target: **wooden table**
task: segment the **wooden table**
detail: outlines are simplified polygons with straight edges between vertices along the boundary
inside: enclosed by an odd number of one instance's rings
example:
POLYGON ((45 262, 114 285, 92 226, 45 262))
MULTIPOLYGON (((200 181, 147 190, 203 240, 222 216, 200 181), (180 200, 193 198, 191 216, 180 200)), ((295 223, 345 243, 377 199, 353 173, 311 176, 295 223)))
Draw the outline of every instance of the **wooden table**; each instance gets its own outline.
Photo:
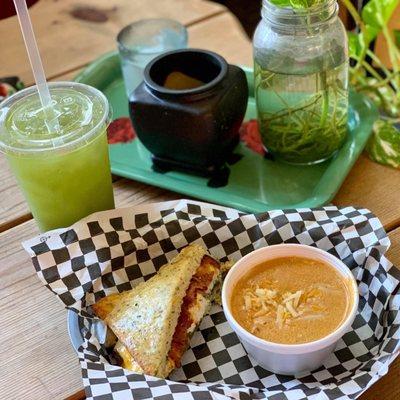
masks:
MULTIPOLYGON (((62 305, 39 281, 27 255, 22 249, 20 243, 38 233, 32 217, 2 154, 0 161, 0 399, 62 399, 71 396, 75 399, 84 398, 77 356, 70 345, 66 327, 66 313, 62 305)), ((157 0, 151 3, 147 0, 42 0, 30 10, 48 78, 52 80, 69 80, 92 60, 103 53, 115 49, 115 37, 120 28, 128 23, 141 18, 156 17, 168 17, 177 19, 188 27, 191 46, 207 48, 219 52, 231 62, 252 65, 251 44, 236 19, 221 5, 195 0, 157 0)), ((334 201, 338 205, 360 205, 369 208, 380 217, 393 242, 389 255, 395 264, 400 265, 400 203, 399 198, 400 172, 371 162, 363 154, 355 165, 334 201)), ((17 21, 14 17, 0 22, 0 76, 18 75, 29 85, 33 81, 17 21)), ((115 178, 114 187, 117 207, 179 198, 181 195, 136 182, 115 178)), ((392 400, 400 398, 400 360, 392 365, 389 373, 369 390, 362 398, 372 400, 392 400)))

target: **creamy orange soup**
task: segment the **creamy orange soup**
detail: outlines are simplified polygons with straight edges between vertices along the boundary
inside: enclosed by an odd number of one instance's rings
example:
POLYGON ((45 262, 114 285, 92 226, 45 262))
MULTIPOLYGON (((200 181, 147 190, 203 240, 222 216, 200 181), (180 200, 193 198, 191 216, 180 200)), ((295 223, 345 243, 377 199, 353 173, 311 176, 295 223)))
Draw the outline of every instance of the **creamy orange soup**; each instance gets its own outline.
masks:
POLYGON ((337 329, 347 316, 352 304, 350 281, 346 279, 330 265, 320 261, 298 257, 284 257, 267 261, 254 267, 238 281, 233 290, 231 301, 231 309, 233 316, 240 325, 248 331, 261 338, 275 343, 294 344, 304 343, 320 339, 337 329))

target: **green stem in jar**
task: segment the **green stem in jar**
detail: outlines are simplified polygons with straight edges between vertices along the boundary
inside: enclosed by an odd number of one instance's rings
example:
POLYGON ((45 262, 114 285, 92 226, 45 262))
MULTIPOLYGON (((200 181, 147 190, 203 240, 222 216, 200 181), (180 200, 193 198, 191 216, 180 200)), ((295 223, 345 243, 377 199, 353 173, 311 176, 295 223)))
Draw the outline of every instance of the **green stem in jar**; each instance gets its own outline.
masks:
MULTIPOLYGON (((267 120, 271 121, 288 116, 289 115, 294 115, 299 111, 306 110, 314 105, 318 102, 321 97, 320 93, 318 95, 314 97, 311 101, 306 103, 306 104, 294 108, 290 106, 285 102, 286 108, 283 112, 279 112, 272 114, 274 115, 267 120)), ((281 98, 281 97, 275 90, 274 92, 277 96, 281 98)))
MULTIPOLYGON (((266 61, 272 71, 264 70, 266 75, 257 75, 262 78, 256 85, 258 114, 260 123, 260 130, 265 144, 275 155, 280 155, 288 161, 304 163, 322 160, 332 155, 334 151, 340 147, 346 137, 347 129, 347 118, 348 96, 347 87, 341 83, 348 66, 347 60, 343 60, 336 52, 338 47, 327 47, 324 55, 315 59, 315 64, 307 71, 308 66, 300 61, 299 66, 304 73, 299 71, 286 75, 284 66, 280 63, 273 63, 266 61), (272 77, 267 73, 275 71, 272 77), (304 78, 299 78, 302 73, 304 78)), ((299 13, 303 30, 313 35, 319 35, 319 30, 312 25, 313 21, 317 16, 312 7, 326 0, 302 0, 290 2, 294 13, 299 13)), ((287 7, 287 4, 272 0, 282 7, 287 7)))
MULTIPOLYGON (((258 109, 259 113, 260 129, 265 143, 273 153, 284 155, 286 160, 296 162, 310 162, 314 160, 325 158, 333 153, 345 139, 347 131, 347 91, 342 87, 336 70, 325 71, 316 74, 315 78, 317 82, 316 93, 302 102, 292 105, 288 101, 293 101, 293 96, 285 97, 274 85, 274 81, 269 79, 258 82, 258 88, 268 91, 270 97, 278 100, 282 107, 279 111, 258 109)), ((262 97, 264 91, 260 90, 258 94, 262 97)), ((264 76, 271 76, 266 73, 264 76)))
POLYGON ((317 76, 319 75, 319 79, 321 83, 321 89, 323 94, 322 99, 322 111, 321 115, 320 126, 322 127, 325 125, 328 114, 329 108, 329 93, 328 93, 326 72, 322 70, 317 76))

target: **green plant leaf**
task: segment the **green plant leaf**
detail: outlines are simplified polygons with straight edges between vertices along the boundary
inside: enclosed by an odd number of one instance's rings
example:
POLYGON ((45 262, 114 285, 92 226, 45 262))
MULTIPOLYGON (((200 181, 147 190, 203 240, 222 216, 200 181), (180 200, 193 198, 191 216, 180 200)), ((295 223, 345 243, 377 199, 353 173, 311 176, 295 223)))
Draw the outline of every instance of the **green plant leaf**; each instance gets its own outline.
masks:
POLYGON ((357 33, 353 32, 347 32, 349 41, 349 57, 357 59, 360 55, 365 47, 369 47, 370 43, 374 40, 379 32, 379 30, 371 26, 367 25, 366 24, 364 32, 357 33))
POLYGON ((357 59, 360 55, 365 47, 369 47, 371 43, 377 36, 380 31, 381 30, 369 25, 365 25, 364 32, 354 33, 356 32, 347 32, 349 43, 349 56, 352 58, 357 59))
POLYGON ((357 34, 353 32, 347 32, 349 49, 349 57, 354 58, 352 59, 357 59, 361 52, 361 46, 359 38, 359 34, 357 34))
POLYGON ((324 3, 327 0, 270 0, 271 3, 279 7, 289 7, 295 9, 305 9, 310 8, 318 4, 324 3))
POLYGON ((290 7, 291 5, 291 4, 290 0, 271 0, 271 3, 279 7, 290 7))
POLYGON ((375 122, 373 130, 373 134, 370 139, 367 146, 367 151, 371 159, 379 163, 391 166, 395 168, 400 168, 400 131, 395 127, 393 123, 387 120, 380 119, 375 122))
POLYGON ((361 14, 362 18, 366 25, 368 25, 376 29, 381 30, 388 22, 397 6, 400 4, 400 0, 370 0, 363 8, 361 14))
POLYGON ((364 42, 367 47, 369 46, 371 42, 375 39, 381 30, 381 29, 367 24, 365 27, 364 42))
POLYGON ((396 29, 394 29, 393 32, 395 40, 396 45, 400 50, 400 30, 396 29))

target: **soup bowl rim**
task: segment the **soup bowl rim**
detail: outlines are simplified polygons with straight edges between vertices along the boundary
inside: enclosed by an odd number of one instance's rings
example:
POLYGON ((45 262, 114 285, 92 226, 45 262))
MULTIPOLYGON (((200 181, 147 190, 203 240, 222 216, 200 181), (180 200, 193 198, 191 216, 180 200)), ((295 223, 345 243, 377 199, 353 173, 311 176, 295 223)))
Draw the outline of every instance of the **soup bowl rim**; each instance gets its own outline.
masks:
POLYGON ((261 349, 276 353, 287 354, 305 354, 323 349, 337 342, 351 326, 357 313, 359 296, 357 283, 350 269, 338 258, 324 250, 311 246, 299 244, 278 244, 260 248, 251 252, 236 262, 230 269, 223 283, 221 295, 223 310, 228 322, 240 338, 261 349), (350 294, 352 302, 351 307, 346 317, 336 329, 327 335, 317 340, 303 343, 293 344, 278 343, 265 340, 251 333, 241 326, 233 316, 230 309, 230 302, 233 289, 238 278, 244 275, 261 262, 287 256, 309 258, 325 262, 334 268, 344 277, 349 279, 349 287, 352 289, 350 294), (271 253, 278 253, 272 257, 271 253), (290 254, 284 254, 287 250, 290 254), (261 261, 260 258, 266 258, 261 261))

